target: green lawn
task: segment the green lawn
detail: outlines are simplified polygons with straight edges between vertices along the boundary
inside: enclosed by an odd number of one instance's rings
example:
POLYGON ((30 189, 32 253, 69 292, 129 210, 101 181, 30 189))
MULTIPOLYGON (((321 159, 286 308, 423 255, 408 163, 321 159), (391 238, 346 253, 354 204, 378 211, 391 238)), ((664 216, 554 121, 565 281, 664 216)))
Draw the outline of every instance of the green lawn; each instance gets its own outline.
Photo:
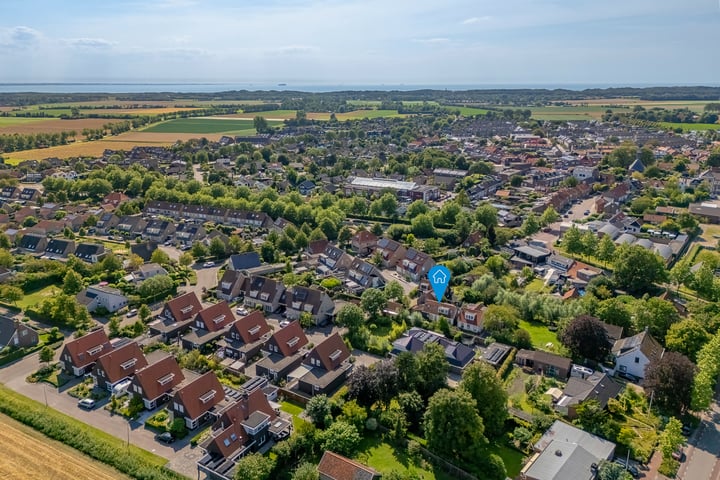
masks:
MULTIPOLYGON (((196 118, 185 118, 175 119, 153 125, 143 130, 143 132, 166 133, 196 133, 200 134, 219 133, 232 133, 240 131, 254 131, 254 125, 252 120, 208 118, 196 118)), ((281 124, 281 122, 273 121, 268 121, 268 124, 272 126, 281 124)))
POLYGON ((292 401, 285 400, 281 402, 281 410, 292 415, 293 426, 296 431, 301 424, 307 421, 303 419, 298 416, 304 411, 304 407, 301 405, 292 401))
POLYGON ((510 447, 502 445, 490 445, 489 450, 493 453, 501 457, 505 465, 507 472, 507 476, 511 478, 515 478, 519 475, 523 465, 524 455, 522 452, 510 447))
POLYGON ((397 449, 392 445, 384 441, 378 436, 373 436, 367 435, 362 441, 358 450, 359 452, 355 458, 359 461, 373 468, 381 473, 388 473, 394 470, 404 473, 413 471, 419 475, 419 477, 425 480, 451 480, 453 477, 438 469, 427 470, 421 468, 413 463, 404 450, 397 449))
POLYGON ((455 111, 459 110, 461 115, 465 116, 484 115, 489 111, 481 108, 468 107, 444 106, 449 111, 455 111))
MULTIPOLYGON (((534 107, 530 108, 533 119, 542 120, 556 120, 560 121, 575 120, 583 120, 600 119, 609 107, 598 105, 589 105, 587 106, 554 106, 534 107)), ((631 108, 625 107, 618 107, 611 110, 617 113, 629 112, 631 108)))
POLYGON ((38 290, 26 295, 19 301, 18 301, 16 306, 19 308, 24 309, 35 306, 45 299, 54 295, 60 293, 61 289, 56 286, 49 286, 39 290, 38 290))
POLYGON ((531 323, 521 319, 520 323, 520 327, 528 331, 530 334, 533 345, 536 349, 541 349, 556 352, 561 346, 559 341, 555 332, 550 331, 546 325, 539 323, 531 323), (550 342, 553 346, 551 347, 546 347, 550 342))

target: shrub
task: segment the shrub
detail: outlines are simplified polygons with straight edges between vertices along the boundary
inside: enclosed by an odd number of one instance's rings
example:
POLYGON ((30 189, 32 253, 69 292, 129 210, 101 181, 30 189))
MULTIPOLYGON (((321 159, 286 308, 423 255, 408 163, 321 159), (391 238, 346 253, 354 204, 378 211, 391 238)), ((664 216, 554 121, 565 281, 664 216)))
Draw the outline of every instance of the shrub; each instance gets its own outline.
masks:
POLYGON ((187 436, 188 432, 184 419, 180 418, 175 418, 170 426, 168 430, 174 437, 179 439, 187 436))

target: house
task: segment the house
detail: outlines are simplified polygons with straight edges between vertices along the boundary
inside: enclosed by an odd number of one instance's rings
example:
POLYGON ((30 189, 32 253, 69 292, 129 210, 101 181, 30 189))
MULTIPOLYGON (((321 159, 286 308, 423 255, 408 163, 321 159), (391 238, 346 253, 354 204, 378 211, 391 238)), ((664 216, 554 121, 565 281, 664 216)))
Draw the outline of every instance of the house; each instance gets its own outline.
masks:
POLYGON ((309 195, 314 191, 316 187, 315 183, 309 180, 305 180, 299 184, 298 185, 298 190, 301 195, 305 196, 309 195))
POLYGON ((180 223, 176 228, 174 235, 175 240, 181 245, 187 246, 192 244, 197 241, 200 241, 205 238, 206 232, 203 226, 193 223, 180 223))
POLYGON ((576 409, 579 404, 586 401, 591 400, 597 401, 601 408, 605 408, 609 400, 618 397, 624 386, 615 381, 609 376, 603 372, 597 371, 584 378, 573 376, 569 379, 565 387, 561 396, 555 404, 555 409, 563 415, 571 419, 577 417, 576 409))
POLYGON ((309 343, 298 321, 294 321, 287 326, 275 332, 266 343, 263 350, 265 356, 256 365, 256 375, 268 377, 274 381, 285 380, 288 374, 293 371, 301 364, 303 357, 303 353, 302 349, 309 343))
POLYGON ((360 230, 351 237, 350 243, 352 251, 358 255, 365 256, 369 255, 374 250, 377 245, 378 237, 368 230, 360 230))
MULTIPOLYGON (((322 394, 330 395, 343 384, 352 368, 350 361, 350 351, 338 333, 336 332, 313 348, 303 362, 298 379, 298 390, 312 396, 322 394)), ((295 372, 287 378, 289 379, 294 376, 295 372)))
POLYGON ((272 330, 268 324, 262 311, 254 311, 249 314, 237 320, 231 324, 225 335, 224 345, 225 351, 225 357, 237 359, 247 362, 250 359, 254 358, 260 351, 265 342, 269 339, 272 334, 272 330))
POLYGON ((45 249, 45 253, 48 257, 53 258, 68 258, 66 257, 74 252, 76 247, 74 241, 58 238, 52 238, 47 244, 45 249))
POLYGON ((277 439, 288 437, 292 429, 292 422, 279 416, 261 390, 255 390, 251 392, 238 392, 237 401, 230 404, 218 412, 217 417, 206 439, 199 444, 205 455, 198 462, 198 470, 205 473, 209 479, 226 479, 235 477, 233 470, 236 466, 236 462, 248 453, 259 450, 273 438, 277 439))
POLYGON ((35 346, 39 343, 39 334, 35 329, 16 318, 11 318, 0 314, 0 349, 7 347, 24 348, 35 346))
POLYGON ((261 266, 261 260, 259 254, 256 252, 246 252, 244 253, 231 255, 229 259, 228 265, 228 269, 236 271, 247 270, 261 266))
POLYGON ((173 235, 176 231, 176 227, 174 223, 166 220, 152 219, 146 225, 142 232, 142 239, 161 243, 172 238, 173 235))
POLYGON ((355 293, 361 293, 368 288, 385 288, 386 281, 380 270, 374 265, 359 258, 354 258, 349 267, 347 273, 346 286, 355 293))
POLYGON ((572 259, 559 255, 550 255, 547 260, 547 264, 551 267, 559 270, 563 272, 567 272, 574 265, 575 261, 572 259))
POLYGON ((141 397, 144 405, 147 410, 152 410, 168 400, 173 389, 182 383, 185 377, 181 370, 177 361, 174 356, 168 354, 156 361, 142 368, 137 369, 131 383, 129 390, 132 393, 141 397))
POLYGON ((427 321, 436 322, 443 318, 447 319, 449 324, 454 324, 458 313, 459 308, 451 303, 438 302, 424 297, 421 304, 420 301, 410 309, 413 311, 419 312, 427 321))
POLYGON ((335 304, 328 294, 322 291, 312 288, 296 285, 286 290, 280 300, 280 304, 285 306, 285 316, 290 320, 295 320, 300 319, 301 315, 306 314, 310 315, 315 325, 324 325, 330 320, 334 312, 335 304))
POLYGON ((133 272, 132 277, 134 282, 138 283, 158 275, 168 275, 168 271, 158 263, 147 263, 140 266, 137 271, 133 272))
POLYGON ((97 359, 92 374, 94 384, 98 387, 112 392, 115 387, 125 381, 131 380, 136 371, 149 365, 142 350, 136 341, 131 341, 115 348, 109 352, 104 354, 97 359))
POLYGON ((118 226, 120 219, 118 216, 111 212, 105 212, 99 216, 95 226, 97 233, 103 234, 107 234, 118 226))
POLYGON ((353 257, 348 254, 343 250, 332 244, 328 243, 322 252, 318 257, 318 273, 325 274, 329 273, 331 271, 344 271, 348 269, 353 259, 353 257))
POLYGON ((663 348, 646 330, 630 337, 620 339, 615 342, 612 348, 612 354, 615 359, 614 373, 624 373, 632 375, 638 378, 644 378, 646 368, 650 363, 658 361, 662 356, 664 352, 663 348))
POLYGON ((252 276, 245 284, 244 298, 243 303, 250 308, 259 308, 268 313, 275 313, 280 307, 280 301, 285 291, 285 287, 281 282, 261 276, 252 276))
POLYGON ((40 253, 44 251, 47 245, 47 239, 45 235, 41 235, 33 233, 25 233, 21 238, 17 246, 19 253, 23 253, 36 254, 40 253))
POLYGON ((553 376, 563 380, 569 376, 572 365, 571 359, 547 352, 543 351, 522 349, 517 352, 515 359, 515 363, 522 367, 526 367, 530 369, 535 373, 542 375, 553 376))
POLYGON ((198 312, 191 325, 192 332, 182 336, 182 345, 186 350, 198 349, 224 336, 228 326, 236 320, 227 302, 222 301, 198 312))
POLYGON ((169 406, 174 418, 184 418, 186 427, 192 430, 209 420, 213 419, 212 412, 217 405, 224 401, 225 397, 225 392, 214 371, 212 370, 196 378, 177 390, 173 396, 169 406))
POLYGON ((66 343, 60 355, 59 363, 64 371, 75 376, 81 376, 89 371, 94 365, 97 359, 102 355, 111 351, 112 347, 106 333, 103 328, 99 328, 84 335, 66 343))
POLYGON ((160 334, 165 341, 169 340, 177 336, 189 327, 198 312, 202 311, 202 306, 195 292, 189 292, 167 302, 158 316, 157 319, 149 324, 149 328, 151 335, 160 334))
POLYGON ((126 215, 121 217, 116 228, 123 235, 130 238, 134 238, 142 235, 148 222, 139 215, 126 215))
POLYGON ((380 474, 373 469, 328 450, 325 450, 317 468, 319 475, 319 480, 379 480, 380 474))
POLYGON ((528 245, 521 245, 513 248, 515 255, 511 260, 512 263, 517 266, 528 266, 533 267, 545 263, 552 253, 547 249, 540 247, 535 247, 528 245))
POLYGON ((218 284, 216 294, 219 299, 231 302, 240 297, 244 290, 245 283, 247 278, 243 272, 238 270, 228 269, 224 271, 224 272, 218 284))
POLYGON ((92 312, 102 307, 111 313, 115 312, 128 305, 129 299, 118 289, 102 285, 92 285, 84 289, 76 295, 76 299, 80 304, 85 305, 88 311, 92 312))
POLYGON ((598 436, 593 435, 557 419, 550 428, 534 446, 535 453, 521 471, 519 479, 524 480, 595 480, 597 473, 597 467, 602 460, 612 460, 615 450, 615 444, 598 436))
POLYGON ((407 250, 404 246, 397 242, 388 238, 382 237, 377 242, 376 252, 380 254, 382 267, 385 268, 394 268, 405 256, 407 250))
POLYGON ((513 349, 513 347, 498 342, 494 342, 486 348, 482 356, 482 360, 494 367, 498 370, 513 349))
POLYGON ((487 308, 483 305, 479 304, 467 304, 462 307, 457 317, 457 325, 459 329, 475 333, 480 333, 483 329, 484 314, 487 308))
POLYGON ((473 359, 475 355, 475 351, 471 348, 459 342, 450 340, 439 334, 419 328, 414 327, 409 330, 401 337, 394 342, 390 355, 394 357, 398 356, 401 352, 410 352, 415 354, 423 350, 425 345, 431 343, 436 343, 443 347, 451 372, 461 374, 463 370, 473 359))
POLYGON ((42 195, 40 191, 34 188, 23 188, 20 192, 18 199, 25 202, 32 203, 37 203, 41 201, 42 195))
POLYGON ((435 264, 435 262, 430 255, 419 251, 413 248, 408 248, 404 256, 396 265, 396 271, 402 276, 410 279, 415 282, 419 282, 435 264))
POLYGON ((105 248, 103 244, 86 243, 79 243, 76 248, 74 254, 79 259, 89 263, 97 263, 103 259, 106 253, 105 248))
POLYGON ((158 247, 157 242, 147 241, 149 242, 131 244, 130 248, 131 254, 136 255, 143 259, 144 262, 148 262, 152 259, 152 254, 158 247))
POLYGON ((112 192, 105 196, 102 202, 104 204, 111 205, 116 208, 122 203, 129 201, 130 199, 128 196, 121 192, 112 192))

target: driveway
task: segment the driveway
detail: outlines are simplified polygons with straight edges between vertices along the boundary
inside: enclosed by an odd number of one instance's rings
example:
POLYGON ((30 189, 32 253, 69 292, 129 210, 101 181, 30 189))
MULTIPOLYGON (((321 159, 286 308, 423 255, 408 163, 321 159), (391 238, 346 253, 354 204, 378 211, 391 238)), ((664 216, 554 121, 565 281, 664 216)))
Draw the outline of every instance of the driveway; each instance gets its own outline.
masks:
POLYGON ((197 284, 190 286, 184 286, 179 289, 182 293, 185 293, 193 291, 197 294, 198 298, 202 299, 203 289, 209 290, 218 286, 218 275, 222 263, 217 264, 213 267, 204 267, 200 264, 197 263, 192 267, 197 276, 197 284))
POLYGON ((17 392, 114 436, 169 460, 171 468, 191 478, 197 478, 197 468, 195 463, 184 460, 190 456, 199 459, 200 453, 199 448, 190 448, 189 443, 192 433, 182 441, 167 445, 155 441, 153 432, 146 430, 140 422, 127 420, 120 416, 111 414, 102 407, 108 402, 103 402, 92 411, 88 411, 78 408, 76 399, 68 394, 67 390, 81 379, 73 379, 70 383, 63 386, 60 391, 50 385, 43 383, 36 384, 26 383, 25 378, 40 367, 39 354, 35 353, 0 369, 0 383, 17 392))
POLYGON ((418 284, 404 280, 396 271, 387 269, 382 269, 381 273, 386 282, 397 281, 402 287, 405 295, 407 295, 414 289, 418 288, 418 284))

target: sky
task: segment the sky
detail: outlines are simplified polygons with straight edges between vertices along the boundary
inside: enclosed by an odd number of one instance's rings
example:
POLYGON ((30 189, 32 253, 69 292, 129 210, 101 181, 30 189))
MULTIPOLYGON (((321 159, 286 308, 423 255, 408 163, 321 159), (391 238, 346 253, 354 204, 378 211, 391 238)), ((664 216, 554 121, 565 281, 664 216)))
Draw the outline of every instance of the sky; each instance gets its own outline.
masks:
POLYGON ((248 84, 330 85, 637 85, 720 84, 720 0, 242 0, 0 0, 0 83, 85 82, 171 83, 202 82, 248 84))

